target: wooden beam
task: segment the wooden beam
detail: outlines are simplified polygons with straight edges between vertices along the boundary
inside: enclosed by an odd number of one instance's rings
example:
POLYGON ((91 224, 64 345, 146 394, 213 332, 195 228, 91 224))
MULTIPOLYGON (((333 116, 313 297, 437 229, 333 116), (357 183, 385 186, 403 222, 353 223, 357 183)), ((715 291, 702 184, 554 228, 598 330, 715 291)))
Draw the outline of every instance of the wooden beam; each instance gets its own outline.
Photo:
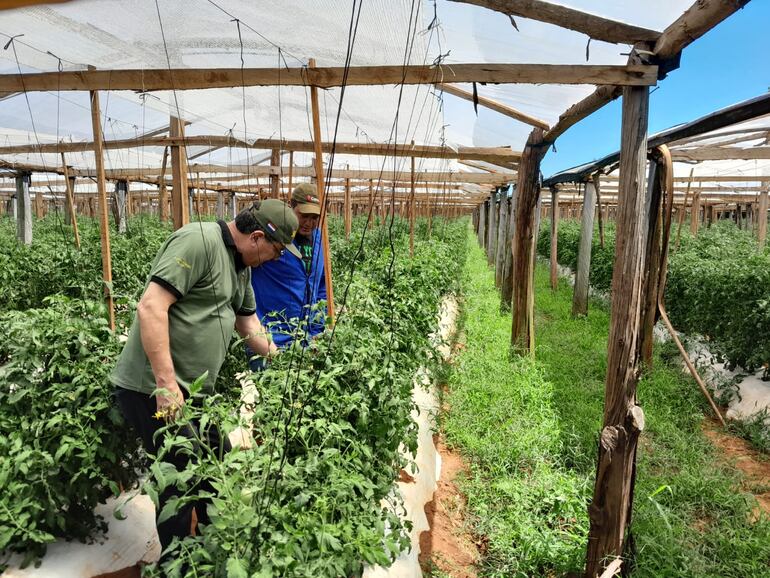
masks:
POLYGON ((435 86, 444 92, 471 102, 476 102, 484 107, 509 117, 520 121, 526 124, 546 130, 550 128, 546 122, 524 113, 506 105, 480 95, 475 99, 472 93, 452 84, 444 83, 439 83, 435 86))
MULTIPOLYGON (((453 149, 445 146, 425 145, 417 145, 412 149, 405 145, 382 143, 335 143, 323 142, 321 151, 328 153, 375 156, 411 157, 468 160, 478 160, 509 167, 520 159, 521 153, 506 147, 460 147, 453 149)), ((147 137, 104 141, 104 148, 112 150, 139 147, 161 147, 181 145, 190 146, 204 146, 216 148, 244 148, 262 150, 279 150, 302 152, 313 152, 315 144, 311 141, 284 140, 278 139, 257 139, 251 142, 246 142, 229 136, 215 135, 198 135, 200 136, 165 137, 147 137)), ((89 152, 93 150, 93 143, 85 142, 52 143, 0 146, 0 154, 48 153, 73 152, 89 152)), ((190 161, 204 153, 189 157, 190 161)))
POLYGON ((559 118, 558 122, 545 134, 544 141, 551 144, 569 128, 581 120, 589 116, 611 101, 619 97, 623 90, 618 86, 600 86, 591 94, 566 110, 559 118))
POLYGON ((511 16, 517 16, 540 21, 585 34, 593 39, 611 43, 633 44, 639 41, 655 41, 661 36, 660 32, 617 21, 564 6, 541 0, 450 0, 479 6, 511 16))
POLYGON ((698 0, 674 22, 665 29, 655 43, 654 51, 657 56, 664 59, 673 57, 692 42, 710 30, 732 14, 746 5, 750 0, 698 0))
POLYGON ((139 90, 144 91, 231 88, 249 86, 315 86, 319 88, 350 86, 433 84, 437 82, 475 82, 509 84, 577 84, 651 86, 657 83, 658 66, 519 64, 497 63, 461 63, 449 65, 406 65, 336 67, 268 68, 208 68, 92 70, 0 75, 0 92, 43 91, 139 90))
POLYGON ((709 146, 688 150, 672 149, 672 158, 676 161, 697 161, 730 160, 741 160, 770 159, 770 146, 746 148, 709 146))

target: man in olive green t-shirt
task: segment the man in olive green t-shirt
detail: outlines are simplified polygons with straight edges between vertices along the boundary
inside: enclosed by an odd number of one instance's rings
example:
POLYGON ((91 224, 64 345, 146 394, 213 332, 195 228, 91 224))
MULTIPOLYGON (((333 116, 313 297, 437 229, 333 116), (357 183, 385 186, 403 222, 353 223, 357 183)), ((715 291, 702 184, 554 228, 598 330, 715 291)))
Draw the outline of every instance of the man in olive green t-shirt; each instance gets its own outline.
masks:
MULTIPOLYGON (((110 378, 115 388, 114 397, 124 417, 142 440, 147 452, 156 455, 164 440, 155 435, 186 401, 189 385, 208 371, 203 391, 212 391, 227 351, 234 327, 256 353, 268 357, 278 352, 257 317, 250 268, 280 257, 285 250, 296 251, 292 241, 298 227, 298 221, 292 209, 280 200, 269 199, 255 204, 238 214, 234 222, 192 223, 174 232, 161 247, 154 261, 126 343, 110 378)), ((189 534, 193 506, 201 523, 207 523, 206 503, 187 503, 173 516, 158 525, 159 538, 164 551, 175 536, 181 538, 189 534)), ((212 426, 207 432, 209 447, 222 447, 229 452, 229 445, 212 426)), ((170 454, 163 458, 181 471, 190 459, 188 455, 170 454)), ((177 495, 177 489, 172 485, 159 495, 158 514, 169 500, 177 495)))

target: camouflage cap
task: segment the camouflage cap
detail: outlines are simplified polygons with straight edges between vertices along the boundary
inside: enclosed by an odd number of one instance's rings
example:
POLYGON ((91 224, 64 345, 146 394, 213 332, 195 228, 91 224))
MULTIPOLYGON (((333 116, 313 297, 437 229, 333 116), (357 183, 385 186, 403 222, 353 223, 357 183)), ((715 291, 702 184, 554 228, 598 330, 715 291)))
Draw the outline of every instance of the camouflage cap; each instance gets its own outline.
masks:
POLYGON ((297 204, 297 210, 302 213, 320 215, 321 209, 320 204, 315 185, 308 183, 300 183, 292 192, 291 200, 297 204))
POLYGON ((286 250, 301 259, 301 255, 292 242, 298 228, 298 220, 292 209, 285 203, 278 199, 267 199, 252 204, 251 212, 270 240, 283 244, 286 250))

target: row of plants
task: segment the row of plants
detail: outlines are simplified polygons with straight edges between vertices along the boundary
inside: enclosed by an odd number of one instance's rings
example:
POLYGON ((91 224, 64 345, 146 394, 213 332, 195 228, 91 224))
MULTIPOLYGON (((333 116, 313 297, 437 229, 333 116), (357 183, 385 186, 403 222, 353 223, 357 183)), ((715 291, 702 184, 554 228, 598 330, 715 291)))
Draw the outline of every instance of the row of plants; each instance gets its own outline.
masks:
MULTIPOLYGON (((470 466, 460 485, 467 498, 468 522, 479 543, 484 544, 478 576, 495 577, 566 576, 582 574, 589 525, 587 511, 592 494, 603 407, 609 321, 607 306, 594 300, 589 317, 571 318, 571 287, 562 279, 556 292, 550 290, 547 268, 538 264, 535 273, 535 355, 531 358, 509 356, 510 313, 501 312, 493 273, 471 235, 463 282, 463 322, 464 347, 459 349, 449 379, 442 425, 449 445, 461 453, 470 466)), ((770 560, 770 519, 758 513, 757 502, 746 490, 740 472, 722 461, 701 429, 705 404, 694 382, 682 373, 668 347, 656 347, 654 365, 641 377, 637 397, 645 412, 646 426, 639 443, 631 540, 636 564, 623 564, 629 574, 636 577, 683 576, 716 577, 730 576, 765 577, 770 560)), ((760 494, 764 488, 746 488, 760 494)))
MULTIPOLYGON (((750 231, 738 229, 733 223, 724 221, 702 229, 696 237, 683 230, 680 247, 672 247, 669 258, 669 270, 666 291, 666 306, 675 328, 686 333, 703 335, 711 341, 713 349, 733 366, 740 366, 750 371, 764 367, 766 376, 770 376, 770 249, 759 250, 757 243, 750 231)), ((601 291, 610 291, 615 246, 614 223, 607 223, 604 248, 600 246, 598 232, 594 231, 590 276, 591 285, 601 291)), ((563 221, 559 223, 557 253, 560 264, 576 269, 581 224, 576 221, 563 221)), ((537 245, 539 254, 547 257, 550 253, 550 234, 545 223, 541 228, 537 245)))
MULTIPOLYGON (((214 422, 227 432, 238 426, 253 427, 256 443, 250 450, 236 450, 221 458, 198 441, 189 447, 200 455, 196 465, 183 473, 155 466, 142 490, 153 497, 171 482, 187 488, 186 500, 200 490, 195 482, 204 477, 216 480, 210 523, 196 536, 177 544, 178 561, 196 568, 199 575, 331 575, 354 573, 366 562, 386 564, 408 544, 391 490, 399 469, 406 466, 398 446, 415 447, 415 431, 410 417, 412 376, 417 367, 431 359, 427 336, 434 326, 438 300, 455 285, 464 252, 464 224, 434 222, 431 242, 418 232, 414 259, 408 256, 408 227, 401 221, 368 232, 361 245, 362 220, 357 220, 350 243, 339 241, 339 223, 331 222, 338 323, 305 349, 288 350, 265 371, 251 376, 259 392, 249 424, 240 422, 241 387, 234 375, 246 367, 240 344, 234 343, 220 378, 218 393, 189 406, 190 414, 177 424, 196 423, 203 432, 214 422), (383 499, 394 504, 392 509, 381 509, 383 499)), ((100 294, 101 268, 97 250, 84 225, 82 256, 71 250, 79 267, 56 272, 58 281, 37 292, 18 290, 29 307, 0 311, 0 329, 8 338, 0 344, 0 525, 0 551, 5 556, 21 551, 30 562, 44 553, 46 545, 58 537, 86 540, 98 535, 108 522, 93 515, 93 506, 135 483, 142 461, 135 444, 127 444, 117 412, 111 406, 106 378, 120 350, 119 336, 107 329, 102 303, 79 297, 100 294)), ((115 263, 115 286, 122 284, 125 306, 118 311, 119 333, 125 328, 151 262, 168 229, 157 222, 132 220, 126 240, 113 240, 113 247, 124 243, 126 264, 115 263)), ((23 262, 33 253, 42 260, 61 260, 64 254, 58 223, 37 222, 35 244, 11 254, 23 262)), ((148 571, 164 575, 185 574, 175 565, 148 571)), ((8 258, 4 264, 23 279, 21 262, 8 258)), ((163 451, 192 442, 177 434, 163 451)))

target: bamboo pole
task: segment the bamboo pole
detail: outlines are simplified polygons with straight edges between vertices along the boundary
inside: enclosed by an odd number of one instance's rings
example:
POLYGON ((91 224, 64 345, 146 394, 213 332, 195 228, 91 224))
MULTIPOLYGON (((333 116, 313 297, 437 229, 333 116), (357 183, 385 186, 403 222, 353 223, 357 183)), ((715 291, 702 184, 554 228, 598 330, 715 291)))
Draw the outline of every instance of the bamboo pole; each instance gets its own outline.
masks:
POLYGON ((103 156, 99 96, 98 91, 90 91, 92 125, 94 140, 94 149, 97 178, 97 185, 99 200, 99 214, 101 234, 101 248, 105 299, 107 304, 110 330, 115 330, 115 321, 114 302, 112 294, 112 280, 111 257, 107 198, 103 156))
MULTIPOLYGON (((317 192, 321 207, 320 223, 324 258, 325 282, 327 293, 327 314, 330 326, 334 324, 335 311, 332 278, 332 268, 327 219, 327 205, 325 197, 324 184, 323 162, 322 155, 320 118, 317 86, 313 85, 310 87, 313 124, 313 133, 315 148, 315 157, 314 161, 315 167, 317 192)), ((309 59, 308 68, 315 68, 315 59, 309 59)))
POLYGON ((290 150, 289 156, 288 179, 288 192, 290 196, 293 191, 293 167, 294 163, 293 158, 294 152, 290 150))

